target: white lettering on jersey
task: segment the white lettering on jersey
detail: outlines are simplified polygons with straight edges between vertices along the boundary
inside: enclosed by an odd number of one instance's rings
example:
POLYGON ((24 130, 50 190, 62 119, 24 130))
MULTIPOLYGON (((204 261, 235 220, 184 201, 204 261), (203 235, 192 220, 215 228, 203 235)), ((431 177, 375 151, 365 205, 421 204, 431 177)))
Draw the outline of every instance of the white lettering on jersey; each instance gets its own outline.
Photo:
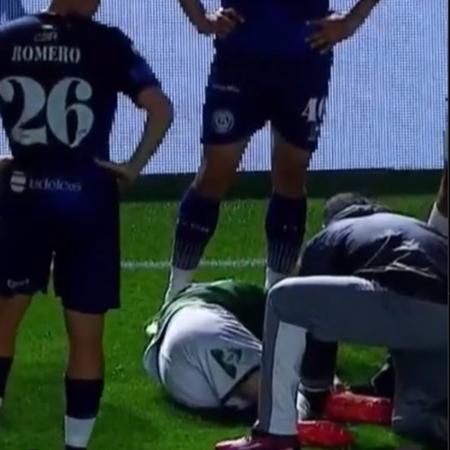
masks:
POLYGON ((48 144, 49 129, 60 142, 72 148, 78 147, 84 138, 89 134, 93 127, 95 119, 92 109, 87 105, 80 102, 87 102, 92 98, 93 92, 91 85, 83 79, 77 78, 65 78, 54 86, 47 97, 44 88, 36 81, 27 77, 8 77, 0 81, 0 99, 7 103, 13 103, 19 86, 23 94, 23 112, 11 132, 10 139, 23 146, 29 146, 39 144, 48 144), (46 123, 40 127, 32 128, 26 127, 30 122, 36 119, 45 108, 46 123), (77 119, 75 132, 73 138, 69 138, 68 120, 69 113, 75 113, 77 119), (68 104, 69 91, 72 87, 76 100, 81 103, 68 104))
POLYGON ((82 53, 80 48, 61 45, 29 45, 27 46, 14 46, 11 61, 14 63, 20 63, 24 62, 29 63, 34 63, 49 62, 69 64, 79 64, 82 57, 82 53))

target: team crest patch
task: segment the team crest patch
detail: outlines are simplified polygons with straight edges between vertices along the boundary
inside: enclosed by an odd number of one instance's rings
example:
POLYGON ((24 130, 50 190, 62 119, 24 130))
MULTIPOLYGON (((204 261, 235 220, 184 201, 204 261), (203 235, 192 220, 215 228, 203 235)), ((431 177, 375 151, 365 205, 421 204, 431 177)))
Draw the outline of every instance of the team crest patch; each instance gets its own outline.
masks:
POLYGON ((225 349, 227 350, 219 349, 211 350, 211 355, 224 371, 232 378, 236 378, 237 374, 237 366, 242 358, 242 350, 238 349, 225 349))
POLYGON ((229 110, 218 110, 213 113, 212 121, 215 131, 220 134, 225 134, 229 132, 234 128, 235 122, 235 118, 233 113, 229 110))

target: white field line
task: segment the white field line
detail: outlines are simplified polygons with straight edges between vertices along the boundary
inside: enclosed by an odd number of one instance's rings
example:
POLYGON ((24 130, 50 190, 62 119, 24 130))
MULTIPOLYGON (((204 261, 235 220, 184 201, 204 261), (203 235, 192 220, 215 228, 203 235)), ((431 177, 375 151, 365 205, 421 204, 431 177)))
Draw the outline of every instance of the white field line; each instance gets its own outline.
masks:
MULTIPOLYGON (((217 260, 213 259, 211 260, 205 260, 201 262, 200 267, 203 268, 234 268, 238 269, 251 268, 259 268, 265 265, 265 259, 248 259, 226 260, 217 260)), ((170 268, 170 261, 155 261, 149 260, 147 261, 122 261, 121 265, 122 269, 130 271, 147 270, 166 270, 170 268)))

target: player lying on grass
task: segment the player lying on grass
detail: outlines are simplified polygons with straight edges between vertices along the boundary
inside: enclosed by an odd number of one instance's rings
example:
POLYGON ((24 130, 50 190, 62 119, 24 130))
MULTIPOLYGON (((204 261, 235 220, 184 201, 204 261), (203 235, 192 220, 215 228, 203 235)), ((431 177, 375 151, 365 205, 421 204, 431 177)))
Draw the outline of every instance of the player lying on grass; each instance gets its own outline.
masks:
POLYGON ((200 0, 179 0, 187 16, 201 34, 215 36, 215 55, 210 74, 203 114, 203 160, 195 180, 181 201, 175 233, 170 278, 166 298, 170 299, 178 292, 190 284, 207 245, 214 234, 219 218, 220 204, 232 184, 243 155, 253 135, 269 121, 272 127, 272 175, 273 193, 269 201, 265 224, 267 243, 267 264, 266 287, 293 273, 298 259, 304 235, 307 214, 306 175, 312 153, 316 150, 320 127, 323 119, 332 63, 331 49, 339 42, 353 35, 365 21, 379 0, 355 0, 355 7, 347 14, 342 16, 330 15, 329 0, 221 0, 223 8, 214 14, 207 14, 200 0))
POLYGON ((221 280, 216 282, 194 284, 180 293, 170 302, 166 303, 146 330, 150 340, 144 356, 144 366, 151 379, 165 386, 171 397, 181 405, 191 408, 233 408, 242 410, 255 405, 258 397, 259 375, 262 350, 262 337, 266 296, 263 289, 254 285, 231 280, 221 280))
MULTIPOLYGON (((144 368, 152 381, 162 385, 173 400, 181 406, 198 410, 235 414, 239 411, 246 412, 245 417, 254 416, 258 398, 262 349, 262 336, 266 298, 264 290, 258 286, 231 280, 222 280, 214 282, 194 284, 177 295, 174 299, 163 306, 146 331, 150 341, 143 358, 144 368)), ((307 425, 310 442, 315 444, 334 443, 339 444, 343 438, 348 440, 347 433, 331 423, 315 422, 307 425)), ((311 412, 303 398, 299 395, 299 420, 309 419, 311 412)), ((355 414, 369 415, 368 406, 363 404, 355 414)))
POLYGON ((98 414, 104 384, 103 330, 106 311, 119 307, 119 278, 120 272, 118 179, 122 185, 132 183, 159 145, 172 121, 171 105, 150 68, 121 31, 91 20, 99 5, 99 0, 53 0, 47 12, 28 16, 0 27, 0 113, 12 153, 12 159, 0 161, 0 407, 3 402, 7 380, 12 365, 19 326, 34 294, 47 291, 52 259, 54 259, 54 284, 56 293, 62 300, 69 345, 65 382, 66 405, 65 424, 65 444, 67 449, 86 449, 98 414), (126 94, 148 113, 149 120, 142 140, 129 162, 121 164, 109 162, 109 139, 119 92, 126 94))
MULTIPOLYGON (((250 437, 217 445, 217 450, 296 450, 300 447, 296 435, 297 410, 296 400, 308 332, 316 342, 315 353, 317 361, 321 360, 320 347, 326 356, 336 350, 335 342, 379 346, 389 348, 396 368, 395 398, 392 425, 396 432, 446 449, 447 441, 448 289, 447 268, 448 239, 418 220, 390 213, 364 198, 346 194, 331 199, 326 206, 326 228, 309 242, 302 257, 301 276, 282 281, 269 292, 265 320, 258 418, 250 437)), ((332 379, 328 378, 315 388, 329 389, 332 379)))

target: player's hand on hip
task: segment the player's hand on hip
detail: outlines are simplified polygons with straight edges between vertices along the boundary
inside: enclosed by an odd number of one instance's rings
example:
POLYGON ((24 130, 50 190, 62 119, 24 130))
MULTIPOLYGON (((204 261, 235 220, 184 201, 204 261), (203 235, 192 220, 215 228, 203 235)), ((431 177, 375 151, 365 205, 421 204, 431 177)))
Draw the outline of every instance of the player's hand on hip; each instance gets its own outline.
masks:
POLYGON ((118 163, 110 161, 106 161, 97 159, 95 161, 98 166, 110 172, 114 176, 116 177, 121 191, 125 190, 133 184, 139 176, 139 172, 129 163, 118 163))
POLYGON ((311 35, 306 38, 306 42, 309 43, 312 48, 319 51, 323 54, 331 50, 337 44, 349 38, 354 34, 361 24, 350 15, 345 15, 333 14, 325 18, 308 22, 308 25, 311 25, 315 28, 311 35))
POLYGON ((238 25, 244 23, 244 19, 234 8, 220 8, 217 12, 206 15, 204 23, 198 27, 200 33, 208 35, 214 35, 220 38, 224 38, 234 31, 238 25))

